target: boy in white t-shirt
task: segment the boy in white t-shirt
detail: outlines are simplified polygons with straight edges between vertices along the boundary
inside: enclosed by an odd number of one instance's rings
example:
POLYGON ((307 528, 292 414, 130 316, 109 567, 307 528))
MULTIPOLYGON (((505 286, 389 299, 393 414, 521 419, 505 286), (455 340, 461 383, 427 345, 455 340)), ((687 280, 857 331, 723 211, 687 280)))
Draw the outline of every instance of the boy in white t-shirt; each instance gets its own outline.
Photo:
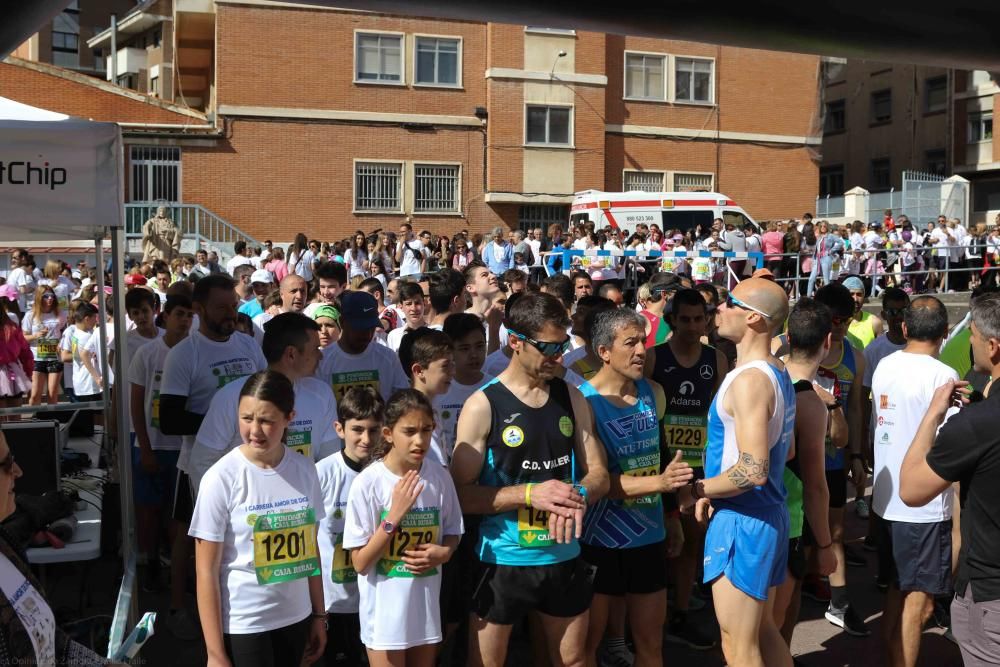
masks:
POLYGON ((394 351, 398 351, 403 336, 410 331, 426 326, 424 294, 420 284, 412 282, 404 282, 398 286, 399 302, 405 317, 405 326, 394 329, 388 333, 386 345, 394 351))
MULTIPOLYGON (((192 324, 193 306, 188 296, 177 295, 168 299, 165 305, 163 321, 166 328, 164 335, 137 349, 127 369, 127 377, 130 388, 130 417, 134 429, 132 455, 135 501, 137 508, 139 548, 147 554, 147 563, 143 579, 143 589, 150 592, 158 588, 163 510, 171 504, 176 481, 178 456, 182 441, 181 436, 165 436, 160 429, 159 396, 165 360, 170 350, 188 335, 192 324)), ((178 567, 172 567, 171 595, 176 607, 182 606, 186 588, 183 563, 178 562, 178 567)), ((170 535, 174 536, 183 526, 177 522, 172 522, 169 528, 170 535)))
MULTIPOLYGON (((432 405, 437 398, 448 392, 454 377, 454 347, 448 335, 441 331, 424 327, 410 332, 404 337, 399 350, 400 361, 406 374, 410 379, 412 387, 424 395, 432 405)), ((429 456, 447 469, 450 463, 452 452, 441 429, 441 418, 435 407, 434 412, 435 428, 432 435, 429 456)))
POLYGON ((486 335, 482 321, 475 315, 468 313, 450 315, 445 321, 443 331, 453 342, 454 376, 447 391, 436 397, 433 401, 444 450, 450 452, 454 451, 457 422, 462 409, 467 399, 481 387, 494 378, 481 370, 486 356, 486 335))
POLYGON ((344 666, 351 667, 362 664, 363 646, 360 639, 359 602, 357 575, 342 545, 349 490, 355 479, 368 462, 373 448, 379 440, 385 401, 370 386, 349 389, 337 406, 338 418, 335 424, 336 432, 344 444, 344 449, 320 461, 316 466, 325 507, 325 517, 320 523, 318 541, 323 573, 323 582, 328 630, 324 665, 328 667, 344 666))

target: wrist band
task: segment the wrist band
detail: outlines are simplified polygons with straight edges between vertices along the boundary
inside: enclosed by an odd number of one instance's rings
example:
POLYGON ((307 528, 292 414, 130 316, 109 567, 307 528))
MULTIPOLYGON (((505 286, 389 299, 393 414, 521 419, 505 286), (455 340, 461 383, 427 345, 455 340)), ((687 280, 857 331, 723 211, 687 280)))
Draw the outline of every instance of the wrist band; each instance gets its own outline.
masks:
POLYGON ((587 501, 587 491, 586 487, 580 484, 575 484, 574 488, 584 499, 585 504, 587 501))
POLYGON ((534 483, 527 483, 525 490, 525 507, 531 507, 531 489, 534 483))
POLYGON ((816 547, 820 550, 824 550, 829 548, 833 546, 833 541, 832 541, 826 545, 816 547))

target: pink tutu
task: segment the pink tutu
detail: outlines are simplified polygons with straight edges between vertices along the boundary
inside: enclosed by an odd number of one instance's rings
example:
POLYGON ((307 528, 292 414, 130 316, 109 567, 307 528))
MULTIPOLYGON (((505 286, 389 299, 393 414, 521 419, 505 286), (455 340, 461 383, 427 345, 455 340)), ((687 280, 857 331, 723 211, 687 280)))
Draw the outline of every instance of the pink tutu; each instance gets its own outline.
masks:
POLYGON ((25 373, 20 363, 15 361, 10 363, 0 365, 0 398, 14 397, 20 394, 30 394, 32 383, 25 373))

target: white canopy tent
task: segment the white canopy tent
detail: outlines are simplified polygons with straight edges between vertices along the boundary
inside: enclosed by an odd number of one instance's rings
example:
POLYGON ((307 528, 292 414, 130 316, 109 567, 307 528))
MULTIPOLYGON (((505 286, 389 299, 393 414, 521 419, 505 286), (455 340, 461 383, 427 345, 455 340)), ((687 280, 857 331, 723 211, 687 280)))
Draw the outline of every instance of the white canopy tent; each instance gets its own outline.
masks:
MULTIPOLYGON (((123 261, 124 257, 123 155, 121 131, 115 123, 94 122, 28 106, 0 96, 0 233, 4 239, 31 244, 46 244, 69 240, 91 240, 95 245, 99 294, 104 292, 104 239, 110 235, 112 250, 112 284, 116 313, 124 313, 123 261)), ((116 414, 122 529, 122 551, 126 573, 110 644, 116 648, 129 615, 134 617, 134 607, 131 603, 131 583, 134 579, 134 521, 127 409, 127 401, 119 399, 116 414)), ((100 327, 102 376, 108 377, 108 341, 104 326, 100 327)), ((114 377, 125 379, 124 355, 115 355, 114 377)), ((114 320, 115 337, 125 341, 124 317, 114 320)), ((110 409, 110 389, 105 385, 102 403, 90 407, 110 409)), ((105 321, 104 299, 99 299, 100 321, 105 321)), ((78 409, 83 405, 65 403, 56 407, 78 409)), ((0 410, 0 412, 28 412, 27 408, 0 410)))

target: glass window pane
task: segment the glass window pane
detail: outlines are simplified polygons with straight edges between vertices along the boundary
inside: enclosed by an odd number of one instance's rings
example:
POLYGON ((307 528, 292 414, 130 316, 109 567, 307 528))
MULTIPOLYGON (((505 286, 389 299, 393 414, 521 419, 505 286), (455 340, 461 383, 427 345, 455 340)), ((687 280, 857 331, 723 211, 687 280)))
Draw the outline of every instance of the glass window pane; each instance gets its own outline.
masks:
POLYGON ((445 49, 438 53, 438 83, 454 85, 458 83, 458 58, 457 49, 451 53, 445 49))
POLYGON ((678 67, 675 79, 675 97, 679 100, 690 100, 691 74, 689 71, 683 71, 678 67))
POLYGON ((382 55, 382 63, 381 80, 399 81, 401 72, 401 57, 399 44, 399 40, 394 37, 389 39, 384 39, 381 45, 382 55))
POLYGON ((662 67, 657 67, 648 71, 647 79, 646 96, 655 99, 663 99, 664 87, 662 67))
POLYGON ((359 40, 358 55, 358 79, 377 79, 378 73, 378 50, 377 45, 371 43, 368 39, 363 37, 359 40))
POLYGON ((694 100, 707 102, 711 100, 710 86, 710 75, 706 73, 696 73, 694 82, 695 86, 694 93, 694 100))
POLYGON ((643 73, 641 67, 630 63, 626 70, 625 92, 627 97, 643 97, 643 73))
POLYGON ((545 143, 547 138, 546 133, 547 111, 546 107, 528 107, 527 114, 527 141, 530 143, 545 143))
POLYGON ((570 144, 569 127, 569 122, 570 110, 566 108, 549 108, 549 143, 570 144))
POLYGON ((416 79, 418 83, 435 83, 434 60, 434 53, 421 50, 418 50, 417 57, 417 64, 416 79))

